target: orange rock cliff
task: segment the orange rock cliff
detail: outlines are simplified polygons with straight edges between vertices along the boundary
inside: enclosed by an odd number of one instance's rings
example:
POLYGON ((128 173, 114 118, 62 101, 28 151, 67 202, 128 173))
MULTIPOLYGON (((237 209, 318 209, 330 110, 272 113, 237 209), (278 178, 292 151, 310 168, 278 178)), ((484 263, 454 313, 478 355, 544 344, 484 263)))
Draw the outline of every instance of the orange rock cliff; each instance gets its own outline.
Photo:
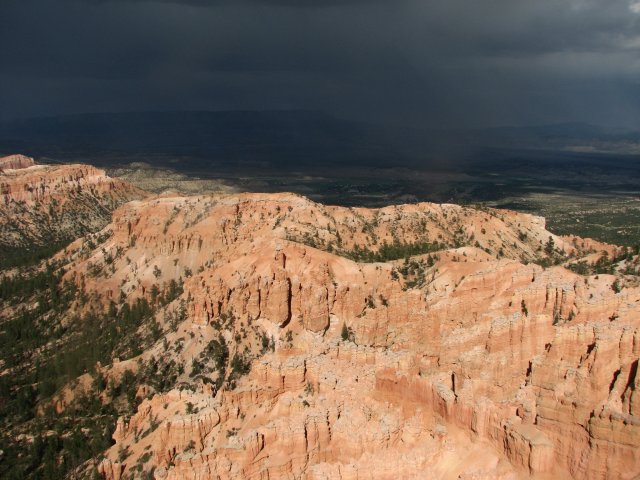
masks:
POLYGON ((14 249, 34 245, 45 245, 69 241, 87 233, 102 229, 110 220, 112 211, 119 206, 131 200, 143 198, 146 193, 120 180, 107 177, 104 171, 88 165, 79 164, 63 165, 36 165, 32 158, 21 155, 12 155, 0 158, 0 247, 14 249))
POLYGON ((147 297, 156 285, 184 279, 184 293, 166 309, 185 308, 180 324, 169 329, 166 312, 157 316, 165 337, 137 358, 100 367, 110 377, 144 359, 174 360, 186 365, 173 390, 158 394, 147 388, 135 415, 119 419, 114 444, 98 468, 106 479, 121 479, 151 467, 157 479, 260 478, 559 478, 631 478, 640 473, 640 432, 637 366, 640 355, 639 290, 631 280, 617 293, 612 287, 614 275, 580 276, 560 266, 545 268, 531 262, 542 255, 551 236, 557 256, 570 261, 603 249, 614 256, 616 248, 589 240, 559 237, 547 232, 543 218, 508 211, 428 204, 396 206, 375 210, 324 206, 292 194, 243 194, 149 199, 127 203, 115 212, 112 223, 101 233, 103 243, 92 249, 88 239, 77 240, 59 255, 72 258, 65 278, 81 282, 101 299, 147 297), (249 371, 230 382, 217 382, 220 372, 193 376, 194 359, 203 358, 211 342, 222 337, 230 347, 229 357, 241 354, 251 359, 249 371), (393 245, 431 245, 430 251, 406 259, 361 263, 349 259, 393 245))

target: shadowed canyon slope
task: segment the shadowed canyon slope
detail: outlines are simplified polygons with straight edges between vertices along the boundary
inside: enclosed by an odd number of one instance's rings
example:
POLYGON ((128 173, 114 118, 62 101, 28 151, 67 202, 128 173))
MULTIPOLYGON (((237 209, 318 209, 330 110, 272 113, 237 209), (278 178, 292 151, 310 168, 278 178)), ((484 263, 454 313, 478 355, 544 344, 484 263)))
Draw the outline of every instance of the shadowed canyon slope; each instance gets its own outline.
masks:
POLYGON ((58 415, 73 411, 79 399, 88 396, 116 406, 120 415, 112 437, 116 443, 74 472, 89 471, 93 464, 103 478, 211 479, 502 478, 633 478, 640 473, 640 377, 636 374, 640 353, 639 289, 636 278, 638 254, 586 239, 556 236, 546 231, 544 218, 507 211, 425 203, 369 209, 324 206, 294 194, 218 194, 188 197, 156 197, 132 201, 115 210, 111 223, 98 233, 76 240, 55 257, 60 284, 75 286, 61 318, 68 330, 60 336, 59 346, 74 328, 71 316, 101 314, 119 342, 91 369, 38 403, 43 410, 53 404, 58 415), (116 331, 126 331, 133 307, 143 301, 150 311, 124 338, 116 331))

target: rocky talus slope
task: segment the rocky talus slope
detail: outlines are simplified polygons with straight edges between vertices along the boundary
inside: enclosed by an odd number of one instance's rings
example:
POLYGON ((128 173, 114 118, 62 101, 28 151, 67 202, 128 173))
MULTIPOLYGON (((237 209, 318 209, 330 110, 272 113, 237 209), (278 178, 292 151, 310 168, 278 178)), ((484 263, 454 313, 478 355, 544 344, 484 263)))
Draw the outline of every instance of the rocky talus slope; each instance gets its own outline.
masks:
POLYGON ((103 171, 88 165, 36 165, 31 158, 19 155, 0 158, 0 248, 7 252, 68 242, 82 235, 101 230, 110 220, 114 209, 131 200, 143 198, 146 193, 120 180, 109 178, 103 171))
MULTIPOLYGON (((425 203, 370 210, 322 206, 293 194, 247 194, 152 198, 128 203, 116 210, 112 221, 99 235, 78 239, 57 256, 66 263, 64 280, 80 286, 89 303, 76 301, 76 312, 110 304, 113 317, 124 302, 143 297, 158 307, 153 313, 159 333, 141 350, 99 365, 96 373, 110 388, 98 390, 98 398, 108 403, 124 377, 136 378, 135 409, 118 420, 111 447, 96 467, 103 478, 210 479, 249 479, 526 478, 631 479, 640 474, 640 378, 637 373, 640 350, 640 292, 635 277, 621 270, 639 261, 633 254, 615 264, 621 249, 589 240, 554 236, 545 229, 544 219, 514 212, 425 203), (584 261, 611 261, 611 274, 578 274, 564 267, 584 261), (182 293, 162 302, 163 291, 178 283, 182 293)), ((89 373, 55 395, 56 409, 63 413, 91 382, 89 373)))

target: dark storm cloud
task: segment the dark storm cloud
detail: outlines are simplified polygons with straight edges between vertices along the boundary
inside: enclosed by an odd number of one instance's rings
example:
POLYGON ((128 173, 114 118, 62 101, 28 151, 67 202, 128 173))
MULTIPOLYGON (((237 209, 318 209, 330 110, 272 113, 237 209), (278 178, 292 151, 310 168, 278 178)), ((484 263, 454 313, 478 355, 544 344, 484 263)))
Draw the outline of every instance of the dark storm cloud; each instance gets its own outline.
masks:
POLYGON ((623 0, 400 0, 21 0, 4 0, 0 5, 3 27, 0 31, 0 116, 5 117, 97 110, 280 108, 317 108, 373 120, 432 125, 469 125, 558 122, 576 120, 629 125, 640 123, 640 3, 623 0))
MULTIPOLYGON (((390 0, 83 0, 98 3, 136 2, 141 3, 170 3, 202 7, 215 7, 225 5, 247 3, 253 4, 274 5, 278 5, 290 7, 313 8, 319 8, 353 4, 371 3, 388 1, 390 0)), ((401 2, 405 0, 395 0, 401 2)))

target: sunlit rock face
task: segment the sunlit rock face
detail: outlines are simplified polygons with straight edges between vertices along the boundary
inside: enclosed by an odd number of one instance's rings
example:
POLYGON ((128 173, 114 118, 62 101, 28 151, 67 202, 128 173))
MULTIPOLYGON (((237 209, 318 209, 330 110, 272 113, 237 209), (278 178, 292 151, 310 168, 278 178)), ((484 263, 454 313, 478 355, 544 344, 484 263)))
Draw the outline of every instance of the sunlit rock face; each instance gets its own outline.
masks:
MULTIPOLYGON (((130 478, 151 470, 156 479, 245 479, 538 478, 633 478, 640 473, 640 405, 637 370, 640 353, 640 288, 622 277, 623 288, 613 288, 614 275, 581 276, 559 265, 545 268, 532 262, 552 252, 560 264, 605 252, 612 257, 617 248, 588 240, 555 236, 546 230, 543 218, 506 211, 431 204, 396 206, 376 210, 327 207, 293 194, 247 194, 188 197, 156 197, 128 203, 117 209, 98 246, 81 238, 60 254, 72 259, 64 279, 79 282, 101 299, 148 297, 155 286, 183 280, 185 292, 167 308, 183 305, 186 315, 155 344, 136 359, 103 367, 104 375, 115 378, 140 359, 172 359, 185 367, 172 390, 155 394, 141 386, 143 399, 133 417, 121 418, 99 471, 107 479, 130 478), (239 354, 251 359, 250 368, 225 383, 219 370, 193 376, 193 359, 203 358, 211 341, 222 338, 229 347, 229 359, 239 354)), ((170 320, 159 313, 157 318, 164 330, 170 320)))
POLYGON ((110 222, 112 211, 126 202, 145 197, 146 193, 120 180, 107 177, 104 171, 88 165, 77 164, 65 165, 35 165, 32 158, 21 155, 14 155, 0 158, 0 246, 7 248, 42 246, 69 241, 87 233, 100 230, 110 222))
POLYGON ((6 156, 4 157, 0 157, 0 171, 21 169, 29 167, 35 164, 33 158, 18 154, 13 155, 6 156))

